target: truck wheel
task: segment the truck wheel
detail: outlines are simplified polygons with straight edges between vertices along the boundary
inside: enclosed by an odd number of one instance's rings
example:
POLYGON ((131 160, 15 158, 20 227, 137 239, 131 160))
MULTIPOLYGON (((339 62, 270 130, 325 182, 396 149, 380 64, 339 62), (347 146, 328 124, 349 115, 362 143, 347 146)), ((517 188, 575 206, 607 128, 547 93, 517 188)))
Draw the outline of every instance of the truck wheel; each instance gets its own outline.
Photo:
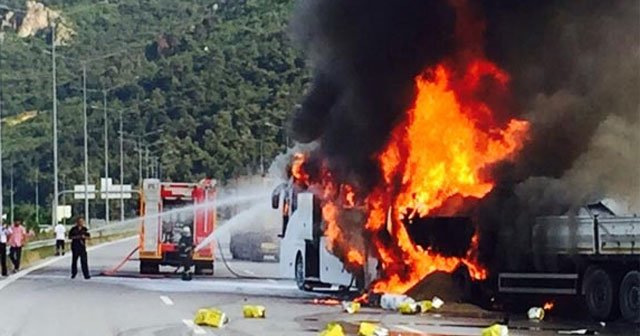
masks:
POLYGON ((141 261, 140 264, 140 273, 143 274, 158 274, 159 272, 159 264, 155 262, 151 262, 141 261))
POLYGON ((624 277, 621 283, 619 295, 620 310, 625 320, 634 323, 640 323, 640 271, 629 271, 624 277))
POLYGON ((617 314, 618 305, 617 302, 618 297, 617 293, 616 282, 610 273, 599 267, 592 268, 594 269, 589 269, 585 272, 584 289, 585 300, 589 311, 592 316, 599 320, 612 320, 617 314))
POLYGON ((251 261, 257 262, 261 262, 264 260, 264 256, 259 250, 255 250, 254 252, 253 250, 251 257, 251 261))
POLYGON ((195 274, 198 275, 207 275, 211 276, 214 274, 214 270, 213 263, 208 263, 204 264, 196 264, 195 267, 195 274))
POLYGON ((305 278, 304 265, 302 257, 300 253, 298 253, 296 257, 295 268, 294 273, 295 271, 295 279, 297 287, 301 290, 306 291, 311 291, 313 288, 309 283, 305 281, 305 278))

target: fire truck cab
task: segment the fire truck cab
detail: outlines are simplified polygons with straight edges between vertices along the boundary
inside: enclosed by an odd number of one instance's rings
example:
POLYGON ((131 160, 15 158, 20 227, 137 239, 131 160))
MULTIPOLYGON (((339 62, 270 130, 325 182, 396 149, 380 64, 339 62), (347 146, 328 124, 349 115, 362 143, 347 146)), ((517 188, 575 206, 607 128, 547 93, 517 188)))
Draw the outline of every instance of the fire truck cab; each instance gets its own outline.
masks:
MULTIPOLYGON (((178 242, 187 227, 190 230, 194 246, 198 245, 214 231, 216 222, 216 210, 215 206, 216 180, 206 179, 196 183, 161 182, 157 179, 144 179, 143 184, 143 189, 141 201, 141 215, 142 219, 139 248, 140 273, 147 274, 154 274, 159 272, 159 266, 164 265, 178 267, 182 264, 178 249, 178 242)), ((213 274, 214 252, 213 243, 193 253, 192 259, 196 274, 213 274)))

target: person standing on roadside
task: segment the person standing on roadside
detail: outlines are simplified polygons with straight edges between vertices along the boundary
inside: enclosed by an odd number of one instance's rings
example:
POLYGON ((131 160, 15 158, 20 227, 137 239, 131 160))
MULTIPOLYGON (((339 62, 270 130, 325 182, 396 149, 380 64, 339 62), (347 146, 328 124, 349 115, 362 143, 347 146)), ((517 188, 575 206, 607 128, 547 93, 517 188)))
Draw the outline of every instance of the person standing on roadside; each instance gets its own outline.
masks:
POLYGON ((6 259, 7 257, 7 252, 6 247, 8 240, 9 230, 5 223, 0 224, 0 258, 1 276, 8 276, 6 259))
POLYGON ((20 269, 21 256, 22 248, 26 242, 27 238, 27 232, 20 219, 14 221, 13 225, 10 229, 10 234, 8 242, 10 247, 9 252, 9 257, 14 267, 13 272, 17 273, 20 269))
POLYGON ((80 257, 82 271, 85 279, 90 279, 90 275, 89 273, 86 246, 86 240, 90 238, 90 235, 87 229, 84 225, 84 217, 80 217, 76 220, 76 224, 69 232, 69 237, 71 240, 72 262, 71 269, 71 278, 74 279, 77 274, 77 261, 80 257))
POLYGON ((65 237, 66 231, 65 226, 60 223, 58 223, 55 227, 54 229, 56 241, 56 256, 64 255, 65 253, 65 237))

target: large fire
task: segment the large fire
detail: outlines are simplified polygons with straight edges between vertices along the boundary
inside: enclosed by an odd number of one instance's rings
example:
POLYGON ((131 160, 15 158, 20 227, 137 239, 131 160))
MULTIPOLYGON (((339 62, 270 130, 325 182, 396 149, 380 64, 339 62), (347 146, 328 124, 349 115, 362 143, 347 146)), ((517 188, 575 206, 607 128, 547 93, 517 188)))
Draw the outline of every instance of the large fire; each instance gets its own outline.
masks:
MULTIPOLYGON (((375 283, 374 291, 404 292, 427 275, 436 271, 452 272, 461 265, 466 265, 473 279, 484 279, 487 272, 476 262, 474 253, 479 240, 476 234, 465 258, 445 257, 414 244, 402 222, 403 216, 427 216, 450 198, 457 195, 465 197, 482 198, 493 188, 493 184, 483 171, 492 164, 505 159, 519 149, 528 128, 527 122, 512 119, 504 130, 496 127, 483 131, 471 117, 476 108, 489 108, 479 102, 461 102, 457 97, 456 86, 452 85, 451 79, 455 74, 445 65, 439 65, 416 79, 417 95, 414 107, 407 112, 406 119, 397 126, 387 147, 378 157, 385 181, 368 197, 369 213, 366 228, 373 231, 385 230, 388 225, 396 242, 390 245, 379 241, 374 241, 384 269, 397 268, 400 261, 404 271, 393 273, 375 283), (390 207, 393 211, 387 220, 387 214, 390 207)), ((477 77, 490 76, 503 80, 507 76, 494 66, 473 63, 468 66, 464 75, 466 85, 479 82, 477 77)))
MULTIPOLYGON (((528 131, 528 122, 514 119, 500 123, 495 120, 491 105, 482 100, 488 83, 494 97, 507 98, 509 78, 507 73, 485 58, 478 46, 478 31, 482 31, 482 25, 474 24, 464 9, 464 2, 458 0, 456 7, 460 14, 457 35, 462 48, 455 56, 427 69, 415 79, 416 96, 413 106, 407 110, 402 121, 395 127, 386 146, 375 158, 383 178, 375 188, 359 202, 355 200, 354 186, 335 183, 328 168, 322 167, 320 176, 311 176, 302 169, 306 156, 302 154, 296 155, 292 167, 292 174, 298 185, 311 189, 321 198, 328 248, 338 255, 352 268, 362 266, 365 261, 365 251, 351 243, 345 238, 340 214, 344 209, 361 207, 365 214, 362 233, 367 239, 369 252, 377 258, 381 266, 381 277, 375 281, 371 289, 375 292, 405 292, 426 276, 437 271, 452 272, 464 265, 473 279, 484 279, 488 272, 477 261, 476 254, 479 238, 476 232, 465 256, 457 257, 444 256, 427 247, 420 246, 411 239, 405 226, 407 218, 429 216, 453 197, 480 199, 492 190, 494 185, 490 173, 491 166, 514 155, 521 147, 528 131)), ((459 210, 454 202, 447 210, 454 214, 459 210)))

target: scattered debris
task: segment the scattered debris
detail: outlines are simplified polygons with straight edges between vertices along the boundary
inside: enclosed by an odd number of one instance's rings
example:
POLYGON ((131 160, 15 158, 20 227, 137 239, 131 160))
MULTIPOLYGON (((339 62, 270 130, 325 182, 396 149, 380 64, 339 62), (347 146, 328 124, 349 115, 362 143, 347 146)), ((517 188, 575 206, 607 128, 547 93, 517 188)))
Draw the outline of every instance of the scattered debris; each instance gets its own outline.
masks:
POLYGON ((527 315, 530 320, 538 321, 542 321, 544 319, 545 315, 545 311, 543 308, 537 307, 533 307, 528 310, 527 315))
POLYGON ((398 310, 401 305, 404 304, 415 303, 414 299, 406 295, 398 294, 383 294, 380 299, 380 304, 381 308, 389 310, 398 310))
POLYGON ((243 316, 246 318, 265 318, 266 316, 266 309, 264 306, 256 305, 244 305, 243 308, 243 316))
POLYGON ((577 329, 575 330, 560 330, 559 329, 558 334, 571 335, 596 335, 598 334, 596 331, 587 329, 577 329))
POLYGON ((406 295, 392 294, 385 294, 381 296, 380 305, 383 309, 396 310, 403 314, 411 314, 424 313, 433 309, 439 309, 444 305, 444 301, 435 295, 432 300, 424 300, 416 302, 414 299, 406 295))
POLYGON ((359 336, 388 336, 389 334, 389 330, 378 325, 373 323, 367 322, 361 322, 358 333, 359 336))
POLYGON ((361 304, 357 302, 349 301, 343 301, 342 304, 343 309, 349 314, 352 314, 356 313, 360 310, 361 306, 361 304))
POLYGON ((500 324, 495 324, 493 325, 482 330, 481 336, 508 336, 509 334, 508 327, 504 325, 500 324))
POLYGON ((229 321, 225 313, 218 309, 212 308, 204 308, 198 310, 194 318, 194 323, 201 326, 209 326, 217 328, 220 328, 229 321))
POLYGON ((402 314, 409 315, 416 314, 421 312, 421 308, 419 304, 415 302, 414 302, 404 301, 406 302, 401 302, 398 306, 398 311, 402 314))
POLYGON ((325 330, 320 333, 320 336, 345 336, 344 331, 341 325, 337 323, 333 322, 331 323, 330 323, 326 326, 325 330))
POLYGON ((431 301, 432 303, 432 307, 436 309, 440 309, 444 304, 444 301, 438 297, 436 296, 435 295, 431 301))
POLYGON ((315 298, 317 299, 313 299, 312 302, 313 304, 330 305, 340 305, 341 303, 341 301, 337 299, 329 298, 315 298))

